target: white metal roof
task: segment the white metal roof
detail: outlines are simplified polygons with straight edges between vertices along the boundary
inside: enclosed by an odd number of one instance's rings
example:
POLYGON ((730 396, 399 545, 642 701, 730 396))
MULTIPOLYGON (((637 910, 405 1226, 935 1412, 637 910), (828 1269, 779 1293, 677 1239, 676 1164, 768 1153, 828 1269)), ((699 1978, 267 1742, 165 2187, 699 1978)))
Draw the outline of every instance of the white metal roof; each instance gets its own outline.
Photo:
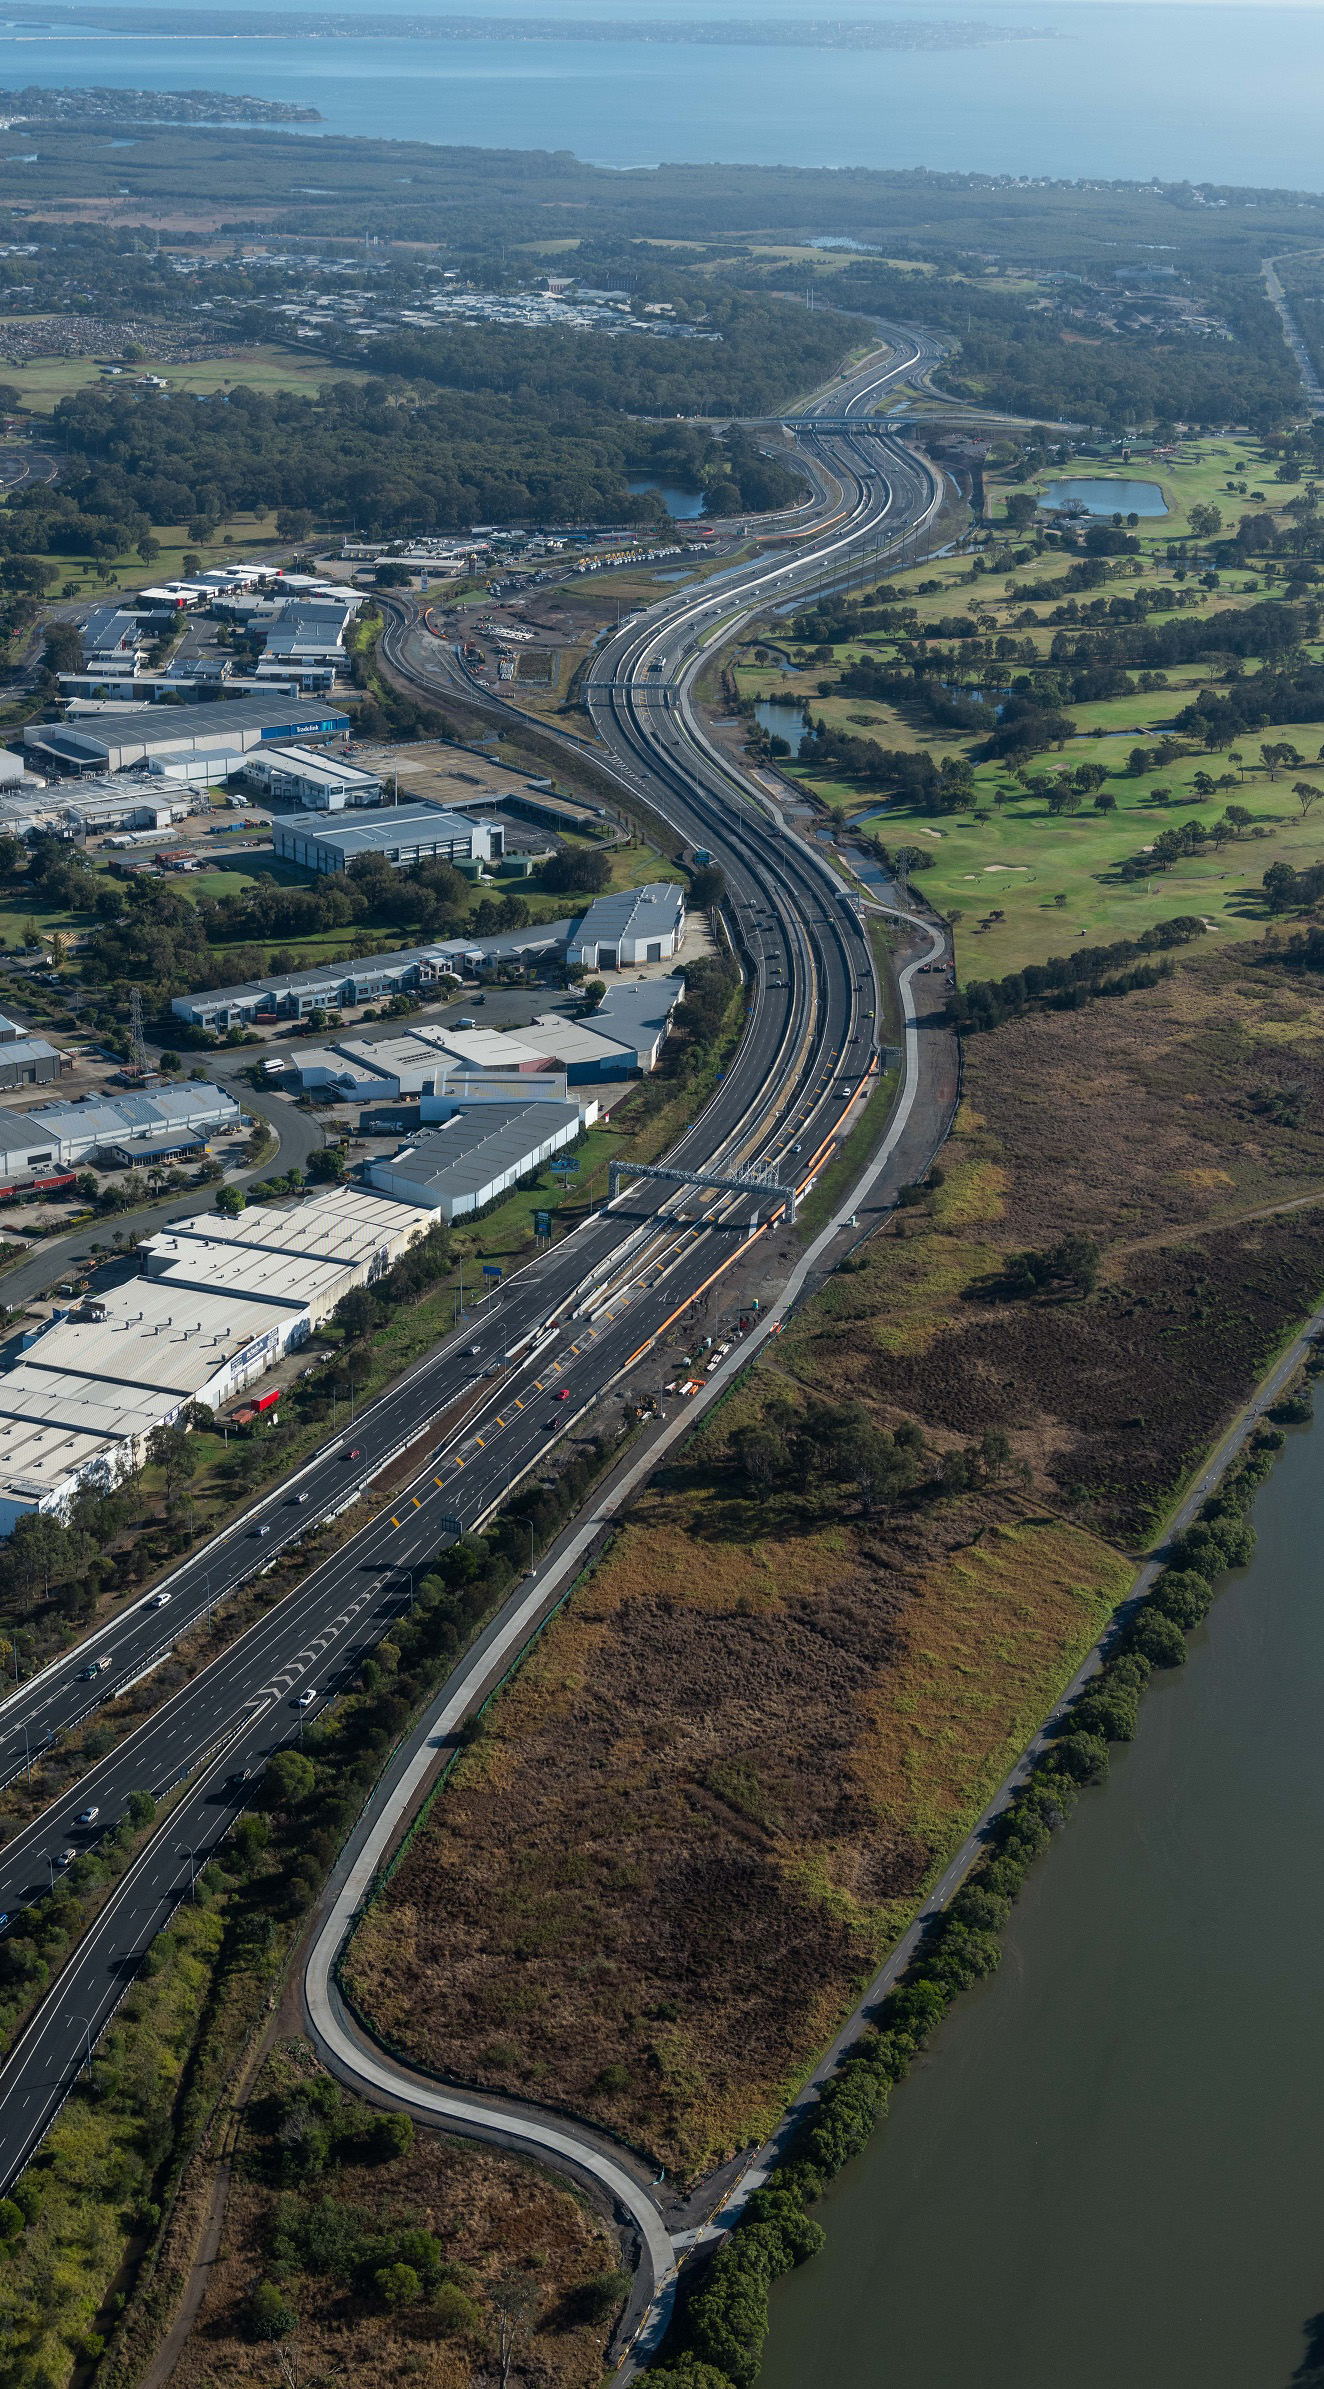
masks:
POLYGON ((52 1426, 25 1419, 0 1417, 0 1497, 41 1499, 64 1488, 70 1478, 99 1459, 110 1463, 118 1461, 117 1439, 78 1430, 52 1426))
POLYGON ((279 1252, 166 1234, 152 1239, 150 1247, 151 1283, 237 1297, 247 1302, 298 1311, 345 1290, 346 1268, 339 1259, 321 1259, 298 1253, 279 1252))

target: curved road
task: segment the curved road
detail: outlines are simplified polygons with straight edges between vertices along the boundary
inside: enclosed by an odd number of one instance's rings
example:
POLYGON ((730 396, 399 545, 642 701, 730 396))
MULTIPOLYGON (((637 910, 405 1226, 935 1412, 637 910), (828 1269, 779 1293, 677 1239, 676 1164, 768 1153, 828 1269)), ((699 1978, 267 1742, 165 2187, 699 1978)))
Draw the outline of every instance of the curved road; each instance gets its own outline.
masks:
MULTIPOLYGON (((510 1280, 491 1317, 464 1324, 299 1473, 174 1573, 166 1608, 137 1605, 0 1704, 0 1777, 13 1773, 31 1744, 142 1674, 176 1635, 320 1520, 362 1500, 366 1519, 352 1537, 0 1852, 0 1907, 14 1915, 48 1883, 62 1848, 93 1845, 133 1789, 186 1788, 103 1908, 0 2071, 0 2182, 22 2170, 76 2076, 86 2040, 97 2038, 134 1977, 145 1949, 244 1804, 243 1776, 299 1732, 302 1693, 316 1716, 412 1596, 414 1576, 459 1526, 472 1531, 712 1278, 783 1213, 776 1193, 684 1192, 654 1183, 632 1189, 510 1280), (373 1498, 372 1481, 392 1459, 411 1480, 388 1498, 373 1498), (72 1814, 90 1806, 99 1815, 81 1832, 72 1814)), ((857 574, 863 558, 936 512, 941 493, 930 472, 895 441, 851 429, 821 434, 822 451, 844 494, 834 520, 700 593, 682 591, 623 632, 594 661, 589 701, 619 779, 722 861, 751 984, 747 1031, 723 1082, 668 1159, 686 1167, 751 1170, 804 1189, 822 1166, 876 1072, 879 995, 868 937, 850 892, 818 855, 782 831, 759 792, 706 739, 689 697, 706 650, 769 602, 793 604, 820 577, 857 574)), ((396 637, 398 669, 422 636, 426 674, 456 681, 453 659, 409 622, 396 637)), ((834 397, 833 408, 863 410, 912 357, 834 397)), ((514 1595, 488 1635, 518 1636, 525 1603, 545 1597, 543 1579, 514 1595)), ((505 2120, 503 2133, 544 2149, 549 2125, 505 2120)), ((911 1032, 904 1103, 914 1103, 919 1059, 911 1032)), ((467 1660, 446 1695, 465 1696, 467 1660)))

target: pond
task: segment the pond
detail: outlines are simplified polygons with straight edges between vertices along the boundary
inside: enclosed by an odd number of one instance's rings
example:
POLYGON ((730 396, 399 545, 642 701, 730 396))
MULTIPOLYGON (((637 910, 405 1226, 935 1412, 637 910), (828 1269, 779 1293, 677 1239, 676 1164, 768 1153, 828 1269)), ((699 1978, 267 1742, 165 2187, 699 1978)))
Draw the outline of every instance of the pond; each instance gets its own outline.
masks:
POLYGON ((1106 477, 1088 478, 1082 477, 1057 480, 1048 484, 1040 501, 1041 507, 1052 509, 1070 505, 1082 507, 1092 515, 1109 518, 1115 513, 1134 513, 1143 518, 1161 517, 1168 513, 1160 485, 1155 482, 1106 477))
POLYGON ((675 520, 689 520, 699 518, 704 512, 704 497, 701 491, 679 487, 651 476, 628 476, 628 487, 632 494, 655 492, 661 495, 669 515, 675 520))
POLYGON ((811 734, 805 726, 800 705, 796 702, 761 700, 756 703, 754 710, 758 723, 770 736, 782 738, 788 742, 792 755, 798 755, 803 744, 811 734))

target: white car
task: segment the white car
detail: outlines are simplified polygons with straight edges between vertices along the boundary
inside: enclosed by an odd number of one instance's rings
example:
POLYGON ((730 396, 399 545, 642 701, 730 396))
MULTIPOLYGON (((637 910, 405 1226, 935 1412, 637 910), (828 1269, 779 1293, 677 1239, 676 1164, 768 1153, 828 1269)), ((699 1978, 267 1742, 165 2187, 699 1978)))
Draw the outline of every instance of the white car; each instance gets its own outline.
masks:
POLYGON ((172 1596, 168 1591, 160 1591, 148 1597, 142 1606, 146 1609, 159 1610, 170 1603, 172 1596))
POLYGON ((99 1817, 100 1810, 98 1805, 91 1805, 78 1815, 77 1824, 82 1827, 91 1827, 99 1817))
POLYGON ((315 1688, 308 1688, 298 1696, 294 1704, 297 1709, 304 1710, 315 1702, 317 1695, 315 1688))
POLYGON ((57 1868, 63 1869, 68 1867, 74 1860, 77 1855, 76 1849, 72 1847, 67 1847, 58 1853, 55 1862, 57 1868))

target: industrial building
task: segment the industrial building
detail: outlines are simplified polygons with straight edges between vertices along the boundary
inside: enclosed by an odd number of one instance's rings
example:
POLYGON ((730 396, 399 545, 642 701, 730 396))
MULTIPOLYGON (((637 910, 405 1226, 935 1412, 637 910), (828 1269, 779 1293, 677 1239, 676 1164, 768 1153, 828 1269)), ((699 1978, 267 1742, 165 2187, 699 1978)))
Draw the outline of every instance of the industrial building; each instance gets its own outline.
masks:
POLYGON ((498 823, 479 822, 457 812, 424 803, 387 807, 371 819, 333 828, 315 828, 295 817, 273 820, 273 845, 276 855, 319 873, 340 872, 360 855, 377 854, 394 867, 403 868, 422 860, 438 859, 457 864, 499 860, 504 853, 504 831, 498 823))
POLYGON ((80 783, 79 794, 63 807, 65 820, 78 835, 91 836, 123 830, 165 830, 188 817, 194 808, 192 801, 184 793, 167 793, 136 780, 108 786, 100 780, 80 783))
POLYGON ((683 888, 673 883, 650 883, 640 888, 617 891, 594 900, 568 944, 567 964, 593 970, 614 969, 670 959, 683 942, 686 919, 683 888))
POLYGON ((45 1040, 31 1035, 7 1016, 0 1012, 0 1089, 10 1089, 27 1084, 49 1084, 59 1079, 61 1066, 60 1052, 45 1040))
POLYGON ((0 1536, 7 1536, 21 1517, 38 1511, 60 1515, 82 1485, 107 1491, 123 1471, 121 1446, 110 1437, 0 1416, 0 1536))
POLYGON ((646 1074, 655 1067, 668 1032, 671 1016, 684 993, 684 979, 679 975, 624 984, 610 989, 598 1008, 588 1016, 583 1025, 626 1049, 631 1058, 631 1066, 646 1074))
POLYGON ((215 1084, 191 1082, 182 1087, 161 1087, 148 1094, 127 1094, 112 1101, 95 1096, 40 1105, 25 1112, 0 1111, 0 1187, 43 1182, 53 1174, 74 1169, 104 1150, 153 1147, 156 1157, 201 1149, 209 1133, 241 1124, 241 1108, 231 1096, 215 1084))
POLYGON ((424 1129, 395 1155, 366 1163, 365 1180, 401 1202, 421 1206, 448 1223, 477 1213, 578 1138, 584 1124, 579 1104, 520 1101, 459 1109, 440 1126, 424 1129))
POLYGON ((177 1221, 168 1238, 155 1238, 144 1249, 151 1254, 168 1240, 177 1246, 194 1239, 248 1253, 292 1254, 336 1261, 345 1273, 344 1287, 375 1282, 410 1245, 427 1232, 427 1223, 396 1203, 351 1187, 340 1187, 287 1209, 253 1204, 236 1216, 201 1216, 177 1221))
POLYGON ((333 812, 382 803, 383 787, 381 777, 353 765, 333 753, 322 753, 299 747, 262 747, 247 763, 247 780, 274 803, 291 802, 307 808, 333 812))
POLYGON ((573 925, 567 918, 478 940, 454 940, 367 958, 317 966, 298 973, 193 993, 172 999, 172 1011, 181 1019, 216 1032, 262 1019, 306 1018, 311 1011, 381 1001, 396 993, 438 986, 444 979, 476 974, 486 968, 527 965, 561 955, 573 925))
POLYGON ((157 756, 183 756, 206 749, 227 748, 248 751, 263 743, 292 744, 307 738, 341 736, 349 729, 348 717, 332 708, 274 695, 200 701, 173 707, 142 706, 78 716, 62 723, 28 724, 23 733, 25 749, 40 766, 67 773, 119 771, 157 756))

